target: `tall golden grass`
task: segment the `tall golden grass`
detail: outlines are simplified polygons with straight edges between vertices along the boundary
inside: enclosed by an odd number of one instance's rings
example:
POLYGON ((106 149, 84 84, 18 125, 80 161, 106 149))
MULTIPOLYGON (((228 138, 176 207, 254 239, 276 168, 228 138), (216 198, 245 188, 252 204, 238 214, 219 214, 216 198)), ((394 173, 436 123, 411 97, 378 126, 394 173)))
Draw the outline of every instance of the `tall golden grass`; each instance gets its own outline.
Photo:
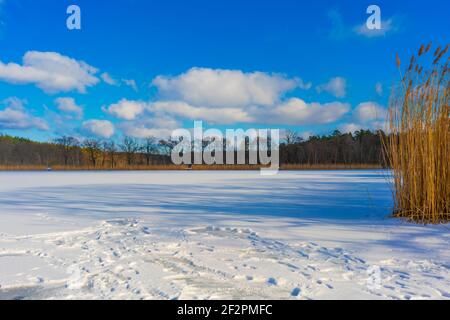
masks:
POLYGON ((401 61, 397 54, 397 66, 400 71, 401 82, 399 86, 394 88, 390 103, 388 120, 389 134, 385 143, 386 159, 393 172, 394 212, 395 216, 409 219, 417 223, 436 224, 450 221, 450 137, 449 100, 450 94, 448 45, 444 48, 440 47, 435 50, 431 50, 431 44, 422 46, 417 54, 412 57, 406 70, 402 73, 401 61))

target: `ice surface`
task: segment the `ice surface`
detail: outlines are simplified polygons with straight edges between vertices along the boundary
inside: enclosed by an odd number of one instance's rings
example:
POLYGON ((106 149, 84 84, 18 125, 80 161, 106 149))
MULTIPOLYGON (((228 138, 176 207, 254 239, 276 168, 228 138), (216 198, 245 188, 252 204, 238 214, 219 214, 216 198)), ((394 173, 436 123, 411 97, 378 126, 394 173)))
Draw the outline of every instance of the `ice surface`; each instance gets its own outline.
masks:
POLYGON ((448 226, 420 226, 389 218, 391 210, 391 194, 386 175, 381 171, 328 171, 282 172, 274 177, 260 176, 258 172, 188 172, 0 172, 0 299, 248 299, 415 299, 450 298, 450 256, 448 252, 450 235, 448 226))

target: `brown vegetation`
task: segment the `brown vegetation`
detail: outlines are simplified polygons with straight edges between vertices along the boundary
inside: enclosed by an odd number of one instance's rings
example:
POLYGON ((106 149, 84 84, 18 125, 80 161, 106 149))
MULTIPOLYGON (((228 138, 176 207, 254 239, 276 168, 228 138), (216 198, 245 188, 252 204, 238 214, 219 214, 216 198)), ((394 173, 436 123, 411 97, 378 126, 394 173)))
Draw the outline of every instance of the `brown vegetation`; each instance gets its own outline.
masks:
MULTIPOLYGON (((420 223, 440 223, 450 221, 450 116, 449 97, 450 99, 448 45, 444 48, 439 47, 434 52, 430 51, 431 45, 421 47, 417 55, 412 57, 398 88, 395 88, 390 104, 389 120, 390 134, 386 141, 385 147, 387 160, 393 171, 393 188, 395 204, 395 215, 420 223)), ((397 66, 401 70, 401 60, 397 55, 397 66)))

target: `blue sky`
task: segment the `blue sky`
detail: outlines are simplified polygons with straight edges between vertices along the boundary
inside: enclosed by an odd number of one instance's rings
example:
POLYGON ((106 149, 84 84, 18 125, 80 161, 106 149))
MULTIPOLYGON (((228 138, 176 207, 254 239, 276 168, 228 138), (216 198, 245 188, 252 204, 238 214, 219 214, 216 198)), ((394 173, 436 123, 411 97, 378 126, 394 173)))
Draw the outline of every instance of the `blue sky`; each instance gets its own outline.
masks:
POLYGON ((248 1, 226 0, 163 1, 9 0, 0 0, 0 132, 46 141, 63 134, 79 137, 120 138, 123 134, 142 138, 149 135, 166 136, 176 127, 192 128, 194 120, 203 120, 206 127, 231 128, 291 128, 306 135, 328 133, 337 128, 343 131, 381 127, 392 83, 399 77, 394 65, 396 52, 406 60, 424 43, 448 44, 450 25, 447 18, 450 6, 447 1, 337 1, 248 1), (366 8, 375 3, 381 8, 382 30, 372 31, 364 28, 368 16, 366 8), (69 31, 66 26, 66 8, 74 3, 81 8, 82 29, 69 31))

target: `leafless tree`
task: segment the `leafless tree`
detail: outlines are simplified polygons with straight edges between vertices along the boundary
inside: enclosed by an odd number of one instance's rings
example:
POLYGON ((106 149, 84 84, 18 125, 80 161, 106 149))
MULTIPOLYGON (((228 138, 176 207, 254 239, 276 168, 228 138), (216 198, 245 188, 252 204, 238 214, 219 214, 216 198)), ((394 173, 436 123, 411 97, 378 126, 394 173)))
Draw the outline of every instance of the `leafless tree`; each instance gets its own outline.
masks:
POLYGON ((128 165, 131 166, 133 163, 135 155, 138 151, 139 149, 139 145, 138 141, 134 138, 127 136, 126 135, 123 139, 121 146, 120 144, 120 149, 125 153, 128 165))
POLYGON ((70 158, 72 156, 74 156, 74 152, 79 145, 79 141, 76 138, 68 136, 62 136, 62 137, 55 139, 55 144, 59 146, 59 150, 60 149, 63 156, 64 161, 64 165, 67 166, 70 158))
POLYGON ((169 139, 167 140, 163 139, 159 141, 158 146, 159 150, 165 155, 170 156, 173 149, 178 142, 173 141, 169 139))
POLYGON ((86 139, 83 143, 83 147, 85 148, 88 153, 91 164, 91 165, 95 167, 97 165, 97 161, 101 153, 101 143, 99 140, 95 139, 86 139))
POLYGON ((118 150, 115 142, 113 141, 105 141, 103 144, 104 154, 105 152, 105 157, 108 156, 109 158, 110 166, 112 170, 115 167, 116 163, 116 155, 118 150))
POLYGON ((302 139, 296 131, 291 130, 287 130, 285 134, 285 141, 287 145, 295 144, 301 142, 302 140, 302 139))
POLYGON ((151 136, 150 137, 146 137, 143 141, 141 147, 141 151, 143 154, 146 160, 146 165, 149 166, 150 164, 151 159, 157 150, 156 138, 151 136))

